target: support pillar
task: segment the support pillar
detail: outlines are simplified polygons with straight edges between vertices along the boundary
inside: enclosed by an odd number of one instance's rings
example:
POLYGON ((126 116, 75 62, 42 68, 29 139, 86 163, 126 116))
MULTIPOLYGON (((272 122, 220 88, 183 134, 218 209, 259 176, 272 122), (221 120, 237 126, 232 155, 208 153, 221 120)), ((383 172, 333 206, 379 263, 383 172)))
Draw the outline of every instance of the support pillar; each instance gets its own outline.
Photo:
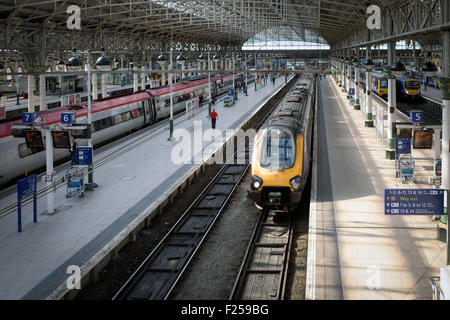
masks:
POLYGON ((47 194, 47 213, 51 215, 55 213, 54 204, 54 200, 53 179, 54 174, 53 169, 53 144, 52 140, 51 131, 47 129, 45 130, 46 142, 46 174, 45 179, 46 183, 46 187, 49 191, 47 194))
POLYGON ((145 90, 146 88, 146 81, 145 66, 142 66, 141 69, 141 90, 145 90))
POLYGON ((396 122, 395 116, 396 104, 396 78, 391 75, 388 80, 388 119, 387 140, 386 159, 395 160, 395 146, 394 131, 393 133, 394 127, 394 122, 396 122))
MULTIPOLYGON (((133 92, 137 92, 138 90, 138 73, 134 72, 133 75, 133 92)), ((134 67, 134 70, 137 71, 137 67, 134 67)))
POLYGON ((46 97, 46 82, 45 75, 41 75, 39 76, 40 84, 39 82, 40 100, 40 111, 47 110, 47 105, 45 101, 46 97))
POLYGON ((355 66, 355 97, 354 110, 359 110, 361 109, 360 102, 360 90, 359 86, 360 80, 360 69, 358 65, 356 68, 355 66))
POLYGON ((441 138, 440 140, 441 133, 441 129, 434 129, 434 159, 435 161, 440 159, 441 157, 441 138))
MULTIPOLYGON (((161 86, 165 86, 166 84, 166 74, 164 73, 162 73, 162 81, 161 86)), ((163 65, 162 68, 163 71, 165 71, 165 65, 163 65)))
POLYGON ((365 127, 373 127, 372 108, 372 101, 370 85, 372 81, 372 73, 373 72, 369 71, 366 74, 366 112, 365 127))
POLYGON ((98 98, 98 92, 97 79, 97 75, 98 74, 94 73, 92 75, 92 94, 93 100, 97 100, 98 98))
POLYGON ((107 96, 106 78, 106 74, 102 73, 104 74, 101 74, 101 84, 102 94, 102 98, 106 98, 107 96))
POLYGON ((28 89, 27 87, 28 95, 28 112, 35 112, 34 99, 35 81, 35 79, 33 75, 28 75, 28 89))
MULTIPOLYGON (((450 186, 450 92, 449 88, 450 82, 450 32, 445 30, 442 34, 442 72, 440 81, 441 97, 443 101, 442 116, 442 181, 441 188, 447 191, 447 201, 446 205, 445 216, 440 219, 447 224, 447 265, 450 265, 450 231, 448 227, 448 212, 450 201, 450 196, 449 192, 450 186)), ((448 10, 448 2, 444 10, 448 10)))

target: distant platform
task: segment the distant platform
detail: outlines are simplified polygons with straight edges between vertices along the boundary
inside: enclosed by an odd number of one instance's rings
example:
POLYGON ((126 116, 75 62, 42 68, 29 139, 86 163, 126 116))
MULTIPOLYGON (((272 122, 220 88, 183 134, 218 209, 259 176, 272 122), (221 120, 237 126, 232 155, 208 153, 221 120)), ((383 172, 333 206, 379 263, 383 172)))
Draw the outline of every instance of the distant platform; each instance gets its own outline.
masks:
POLYGON ((416 183, 403 184, 395 176, 394 161, 385 159, 386 141, 382 143, 376 136, 375 128, 364 127, 365 118, 361 111, 353 110, 346 97, 336 85, 332 77, 328 76, 326 80, 318 81, 319 92, 318 119, 317 183, 312 192, 313 206, 316 212, 311 212, 309 231, 309 244, 312 254, 308 254, 307 299, 409 299, 432 299, 432 292, 429 280, 431 276, 439 275, 439 267, 446 265, 446 244, 437 240, 438 234, 437 225, 430 216, 385 216, 384 211, 384 188, 431 188, 426 179, 432 175, 433 165, 433 150, 421 150, 413 149, 412 155, 416 160, 416 183))

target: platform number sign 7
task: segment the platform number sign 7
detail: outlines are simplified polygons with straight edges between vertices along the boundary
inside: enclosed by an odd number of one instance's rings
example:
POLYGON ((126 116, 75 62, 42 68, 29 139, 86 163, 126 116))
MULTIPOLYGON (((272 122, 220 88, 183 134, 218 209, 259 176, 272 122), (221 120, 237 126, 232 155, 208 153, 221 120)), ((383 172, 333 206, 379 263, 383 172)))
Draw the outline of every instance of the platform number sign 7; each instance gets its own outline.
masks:
POLYGON ((26 112, 22 114, 22 122, 25 124, 30 124, 34 123, 34 122, 37 118, 37 112, 26 112))
POLYGON ((410 122, 415 123, 423 123, 423 112, 421 111, 411 111, 410 114, 410 122))
POLYGON ((71 112, 69 113, 61 113, 61 124, 72 124, 76 122, 76 114, 75 112, 71 112))

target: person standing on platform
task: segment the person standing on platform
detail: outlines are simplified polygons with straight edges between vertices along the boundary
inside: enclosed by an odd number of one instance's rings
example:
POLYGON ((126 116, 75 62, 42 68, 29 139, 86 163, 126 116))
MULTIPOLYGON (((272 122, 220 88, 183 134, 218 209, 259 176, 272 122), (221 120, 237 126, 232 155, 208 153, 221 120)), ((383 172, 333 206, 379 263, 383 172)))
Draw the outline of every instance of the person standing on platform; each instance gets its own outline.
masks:
POLYGON ((74 139, 72 138, 71 137, 70 143, 71 161, 71 166, 74 166, 76 163, 76 151, 77 145, 74 139))
POLYGON ((199 107, 201 107, 203 103, 203 95, 200 95, 199 98, 199 107))
POLYGON ((218 113, 217 113, 214 108, 209 115, 211 119, 212 127, 212 129, 215 129, 216 127, 216 121, 218 117, 218 113))
POLYGON ((276 77, 274 72, 273 74, 272 72, 271 76, 273 85, 275 85, 276 78, 274 77, 276 77))

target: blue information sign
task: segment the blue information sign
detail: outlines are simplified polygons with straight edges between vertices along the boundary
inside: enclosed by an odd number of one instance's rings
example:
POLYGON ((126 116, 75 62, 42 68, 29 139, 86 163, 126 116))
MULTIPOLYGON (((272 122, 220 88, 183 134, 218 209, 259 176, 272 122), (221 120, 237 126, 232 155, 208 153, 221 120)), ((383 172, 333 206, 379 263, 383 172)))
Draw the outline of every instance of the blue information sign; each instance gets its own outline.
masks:
POLYGON ((415 123, 422 123, 424 122, 424 118, 423 111, 410 111, 410 122, 415 123))
POLYGON ((385 215, 444 215, 444 190, 440 189, 385 189, 385 215))
POLYGON ((349 90, 349 94, 352 95, 356 94, 355 93, 355 89, 354 88, 350 88, 349 90))
POLYGON ((396 141, 396 153, 397 155, 402 154, 410 154, 411 152, 411 142, 410 138, 397 138, 396 141))
POLYGON ((33 196, 33 219, 34 223, 37 223, 37 178, 35 174, 30 176, 22 179, 17 182, 18 209, 18 232, 22 232, 22 218, 21 220, 22 212, 22 208, 21 203, 22 199, 28 197, 33 196))
POLYGON ((22 122, 25 124, 32 124, 36 120, 38 116, 37 112, 26 112, 22 114, 22 122))
POLYGON ((74 112, 69 112, 67 113, 61 113, 61 124, 71 124, 76 123, 76 113, 74 112))
POLYGON ((76 161, 77 165, 91 165, 92 163, 92 148, 90 147, 77 147, 76 150, 76 161))
POLYGON ((234 89, 228 89, 228 95, 230 96, 234 96, 234 89))

